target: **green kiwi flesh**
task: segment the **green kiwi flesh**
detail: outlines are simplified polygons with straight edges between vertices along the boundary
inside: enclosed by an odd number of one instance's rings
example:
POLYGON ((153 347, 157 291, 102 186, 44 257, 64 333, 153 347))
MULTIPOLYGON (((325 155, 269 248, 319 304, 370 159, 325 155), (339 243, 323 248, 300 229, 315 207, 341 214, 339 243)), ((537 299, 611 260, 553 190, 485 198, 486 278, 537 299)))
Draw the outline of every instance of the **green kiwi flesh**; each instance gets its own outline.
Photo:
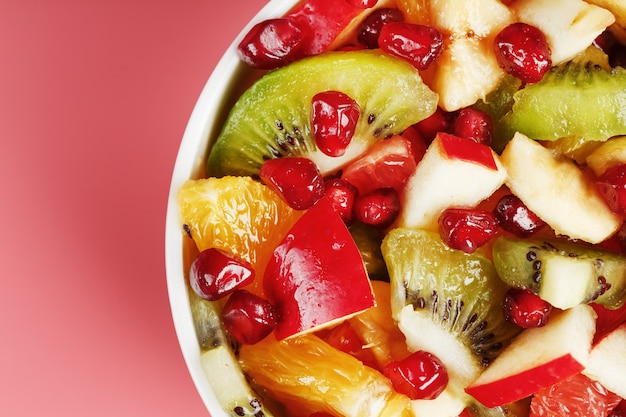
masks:
POLYGON ((238 175, 257 175, 264 160, 286 156, 301 156, 310 158, 316 163, 323 174, 335 171, 349 161, 359 156, 375 141, 403 132, 407 127, 424 119, 436 111, 438 96, 424 84, 418 71, 405 61, 374 50, 357 51, 333 51, 301 60, 265 74, 243 93, 233 106, 217 139, 210 152, 208 159, 208 173, 213 176, 238 175), (342 157, 330 157, 318 150, 312 138, 310 125, 311 101, 314 95, 325 91, 338 91, 348 95, 360 105, 360 115, 353 139, 342 157))
POLYGON ((493 244, 493 261, 500 278, 509 285, 530 290, 556 307, 564 309, 583 303, 594 302, 602 304, 611 310, 620 307, 626 294, 626 257, 612 252, 589 247, 583 244, 557 239, 523 239, 501 235, 493 244))
POLYGON ((471 254, 449 248, 440 238, 438 233, 416 229, 398 228, 390 231, 385 238, 381 248, 390 276, 392 314, 405 334, 409 348, 427 350, 441 359, 448 369, 451 385, 458 385, 453 395, 463 396, 464 385, 472 382, 478 375, 521 330, 505 320, 502 308, 504 296, 509 287, 500 280, 491 261, 478 251, 471 254))
POLYGON ((566 137, 580 137, 590 141, 603 141, 613 136, 626 134, 626 73, 626 69, 618 67, 608 70, 604 67, 593 62, 570 61, 550 70, 539 83, 527 85, 514 94, 512 109, 497 122, 498 128, 506 138, 510 139, 516 131, 536 140, 554 140, 566 137))

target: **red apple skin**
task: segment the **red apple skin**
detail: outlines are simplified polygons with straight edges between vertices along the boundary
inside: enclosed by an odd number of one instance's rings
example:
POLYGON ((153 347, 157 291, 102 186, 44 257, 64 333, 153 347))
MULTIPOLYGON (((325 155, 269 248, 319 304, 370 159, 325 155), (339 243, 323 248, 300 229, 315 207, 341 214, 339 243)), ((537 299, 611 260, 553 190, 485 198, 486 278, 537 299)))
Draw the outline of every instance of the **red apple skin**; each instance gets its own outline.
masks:
POLYGON ((264 276, 264 289, 267 296, 276 309, 278 321, 275 331, 276 339, 281 340, 300 333, 319 329, 376 305, 368 276, 359 251, 342 219, 327 200, 323 198, 300 218, 277 247, 266 269, 264 276))
POLYGON ((493 170, 498 170, 491 148, 485 145, 476 142, 472 140, 441 132, 437 134, 440 139, 442 148, 449 159, 457 159, 471 162, 475 162, 493 170))
POLYGON ((557 382, 581 372, 585 367, 570 354, 566 354, 536 367, 514 375, 501 379, 480 385, 467 387, 465 391, 483 405, 490 408, 507 404, 528 397, 542 388, 552 385, 557 382))

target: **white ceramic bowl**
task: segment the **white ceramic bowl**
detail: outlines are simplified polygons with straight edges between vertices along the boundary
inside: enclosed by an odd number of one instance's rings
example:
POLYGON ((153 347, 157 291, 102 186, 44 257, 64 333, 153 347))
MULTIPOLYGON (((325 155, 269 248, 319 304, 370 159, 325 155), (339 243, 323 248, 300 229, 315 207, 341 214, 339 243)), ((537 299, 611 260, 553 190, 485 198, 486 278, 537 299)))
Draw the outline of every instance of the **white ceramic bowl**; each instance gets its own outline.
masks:
POLYGON ((178 153, 171 182, 167 208, 165 241, 165 252, 167 284, 173 320, 182 353, 193 381, 205 405, 213 417, 225 417, 229 416, 221 408, 214 395, 200 363, 200 350, 192 318, 185 280, 185 256, 176 195, 177 191, 187 179, 200 177, 204 170, 204 163, 207 151, 219 133, 221 122, 241 87, 237 81, 250 74, 250 70, 237 58, 236 47, 249 29, 255 24, 265 19, 285 15, 299 0, 271 0, 243 29, 225 52, 203 89, 188 122, 178 153))

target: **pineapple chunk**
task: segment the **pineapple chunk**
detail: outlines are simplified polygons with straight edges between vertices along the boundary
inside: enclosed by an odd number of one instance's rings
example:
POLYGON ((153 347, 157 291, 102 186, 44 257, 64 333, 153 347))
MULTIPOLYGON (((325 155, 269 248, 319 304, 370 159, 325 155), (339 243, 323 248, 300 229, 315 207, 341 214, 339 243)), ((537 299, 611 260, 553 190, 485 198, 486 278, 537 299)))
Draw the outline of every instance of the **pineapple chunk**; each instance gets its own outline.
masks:
POLYGON ((552 53, 552 64, 556 65, 569 60, 586 50, 593 42, 598 35, 615 22, 615 18, 610 11, 581 0, 517 0, 511 6, 512 10, 516 12, 519 20, 537 27, 545 34, 552 53))

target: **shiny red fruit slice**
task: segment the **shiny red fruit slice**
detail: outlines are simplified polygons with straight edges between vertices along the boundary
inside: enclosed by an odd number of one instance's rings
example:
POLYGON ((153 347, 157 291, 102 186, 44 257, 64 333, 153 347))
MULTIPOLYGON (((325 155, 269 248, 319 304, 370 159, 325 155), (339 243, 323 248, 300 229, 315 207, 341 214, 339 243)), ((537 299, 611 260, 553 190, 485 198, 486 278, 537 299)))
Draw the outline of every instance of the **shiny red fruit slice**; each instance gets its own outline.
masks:
POLYGON ((266 269, 263 280, 265 294, 277 310, 278 322, 275 333, 278 340, 307 331, 318 330, 344 319, 375 305, 374 297, 367 273, 358 248, 342 219, 326 199, 322 199, 305 213, 290 230, 276 249, 266 269))
POLYGON ((446 387, 449 379, 447 371, 445 367, 437 357, 430 353, 425 351, 416 351, 406 358, 400 361, 391 363, 385 367, 384 373, 391 381, 396 391, 406 395, 413 400, 420 399, 436 399, 446 387))

